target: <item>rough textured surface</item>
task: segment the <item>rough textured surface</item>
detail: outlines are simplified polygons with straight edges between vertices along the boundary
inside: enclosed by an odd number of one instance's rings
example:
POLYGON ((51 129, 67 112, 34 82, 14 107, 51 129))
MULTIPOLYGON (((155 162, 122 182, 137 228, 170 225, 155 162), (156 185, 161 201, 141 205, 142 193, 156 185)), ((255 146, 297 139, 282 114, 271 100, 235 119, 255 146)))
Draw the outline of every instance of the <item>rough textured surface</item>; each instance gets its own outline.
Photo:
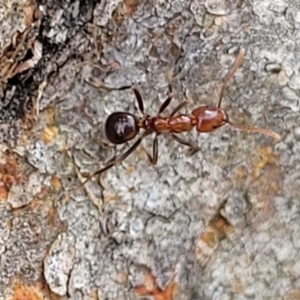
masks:
POLYGON ((0 183, 0 251, 1 259, 0 282, 0 299, 83 299, 134 299, 148 297, 158 300, 185 299, 300 299, 300 287, 299 165, 299 126, 300 64, 299 47, 300 7, 298 1, 246 1, 197 0, 185 1, 145 1, 139 0, 91 1, 17 1, 5 1, 0 7, 1 40, 0 183), (216 104, 222 81, 232 66, 241 46, 247 51, 242 65, 229 84, 222 105, 228 112, 230 118, 238 123, 266 127, 280 134, 282 138, 278 143, 265 136, 238 131, 227 126, 209 134, 198 134, 194 131, 182 136, 200 145, 201 151, 191 157, 185 155, 186 148, 166 135, 159 136, 159 160, 156 166, 151 165, 144 150, 153 147, 151 137, 121 164, 104 173, 99 180, 89 182, 69 199, 65 195, 83 181, 84 176, 96 170, 117 153, 122 153, 128 145, 113 147, 104 141, 103 124, 110 113, 117 110, 136 112, 133 91, 109 91, 97 88, 95 84, 103 82, 111 88, 135 83, 143 97, 147 113, 154 115, 168 93, 168 77, 171 71, 175 74, 172 84, 175 96, 171 108, 187 97, 194 100, 187 110, 202 104, 216 104), (18 27, 13 21, 16 14, 19 20, 18 27))

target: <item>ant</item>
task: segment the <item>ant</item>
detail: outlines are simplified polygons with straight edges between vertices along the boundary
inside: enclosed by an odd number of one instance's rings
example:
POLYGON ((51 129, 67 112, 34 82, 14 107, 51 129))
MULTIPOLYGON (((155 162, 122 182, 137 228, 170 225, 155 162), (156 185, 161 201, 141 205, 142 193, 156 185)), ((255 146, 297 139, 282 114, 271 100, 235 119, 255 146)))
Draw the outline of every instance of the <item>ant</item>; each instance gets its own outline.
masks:
POLYGON ((107 119, 105 125, 105 133, 108 140, 115 145, 122 144, 134 139, 143 128, 143 133, 126 152, 114 160, 111 161, 104 167, 88 177, 81 185, 82 186, 93 177, 102 173, 114 166, 120 163, 126 158, 138 147, 142 140, 151 134, 155 133, 153 144, 153 156, 147 153, 151 163, 154 165, 157 163, 158 155, 158 137, 161 133, 166 132, 170 133, 172 137, 178 142, 189 147, 189 154, 193 156, 199 149, 197 146, 177 136, 176 134, 189 131, 194 127, 199 132, 211 132, 221 127, 226 124, 238 129, 265 134, 275 139, 280 139, 279 135, 267 129, 256 127, 239 125, 230 121, 227 113, 224 109, 220 108, 223 96, 228 82, 233 76, 242 63, 246 51, 242 47, 232 69, 224 79, 219 98, 218 106, 200 106, 194 109, 190 115, 184 114, 177 114, 179 110, 189 104, 188 100, 182 102, 173 109, 169 116, 165 117, 160 116, 169 105, 173 97, 171 85, 169 83, 169 91, 167 99, 161 105, 156 116, 152 117, 145 113, 142 97, 138 90, 133 86, 126 86, 118 88, 107 88, 111 90, 123 90, 131 88, 134 92, 142 119, 128 112, 113 112, 107 119))

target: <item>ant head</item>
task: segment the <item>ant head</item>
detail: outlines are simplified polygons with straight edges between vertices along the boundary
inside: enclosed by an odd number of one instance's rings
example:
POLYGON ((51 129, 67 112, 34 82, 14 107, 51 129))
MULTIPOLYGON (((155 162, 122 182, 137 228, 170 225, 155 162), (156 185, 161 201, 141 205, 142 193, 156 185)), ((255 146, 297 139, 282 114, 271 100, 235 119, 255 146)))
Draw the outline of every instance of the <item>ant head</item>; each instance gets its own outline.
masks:
POLYGON ((115 112, 110 115, 106 121, 105 126, 105 133, 107 138, 111 143, 116 144, 121 144, 133 139, 139 132, 138 119, 133 115, 129 113, 125 112, 115 112))
POLYGON ((225 110, 222 109, 214 106, 200 106, 193 111, 192 114, 195 118, 195 122, 196 128, 198 132, 211 132, 218 128, 222 127, 227 121, 228 123, 228 116, 225 110))

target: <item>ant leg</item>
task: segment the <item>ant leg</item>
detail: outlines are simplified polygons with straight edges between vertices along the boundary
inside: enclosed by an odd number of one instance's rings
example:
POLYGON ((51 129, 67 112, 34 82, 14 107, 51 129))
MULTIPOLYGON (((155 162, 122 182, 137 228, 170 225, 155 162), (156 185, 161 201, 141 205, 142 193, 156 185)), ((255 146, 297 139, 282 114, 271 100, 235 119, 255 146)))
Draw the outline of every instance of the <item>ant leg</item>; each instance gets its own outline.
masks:
POLYGON ((170 115, 170 117, 172 117, 181 109, 190 103, 190 102, 191 101, 187 100, 183 102, 182 102, 173 109, 170 115))
POLYGON ((142 97, 139 91, 132 85, 133 86, 126 86, 118 88, 113 88, 116 90, 123 90, 130 89, 130 87, 133 91, 135 95, 138 105, 139 110, 140 112, 143 116, 145 115, 144 111, 144 107, 142 97))
POLYGON ((104 167, 95 172, 91 175, 73 191, 74 192, 78 189, 85 185, 87 182, 97 175, 98 175, 106 171, 112 167, 118 164, 119 164, 125 159, 137 148, 144 138, 151 134, 154 131, 150 130, 149 131, 145 131, 141 137, 124 153, 120 156, 111 162, 109 163, 104 167))
POLYGON ((169 84, 169 91, 167 99, 163 102, 159 109, 157 116, 158 117, 167 107, 170 103, 173 97, 173 94, 171 84, 169 84))
POLYGON ((89 79, 85 79, 85 81, 86 83, 91 85, 96 88, 104 89, 108 91, 119 90, 124 90, 129 89, 132 87, 130 86, 125 86, 117 88, 115 87, 109 87, 105 85, 103 81, 95 77, 93 77, 89 79))
POLYGON ((110 89, 122 91, 120 90, 123 90, 129 89, 133 86, 122 86, 124 87, 114 88, 108 88, 110 89))
POLYGON ((226 120, 224 121, 233 127, 237 129, 253 132, 256 132, 264 134, 269 136, 277 140, 279 140, 281 139, 280 135, 270 130, 263 128, 251 126, 243 126, 232 122, 228 120, 226 120))
POLYGON ((114 88, 114 89, 119 90, 123 90, 130 89, 130 87, 133 91, 135 95, 138 105, 138 107, 140 112, 143 116, 145 115, 144 111, 144 107, 142 97, 139 91, 132 85, 133 86, 126 86, 118 88, 114 88))
POLYGON ((131 86, 131 88, 133 91, 135 95, 138 105, 139 110, 142 115, 145 116, 144 107, 142 97, 139 91, 133 86, 131 86))
POLYGON ((223 83, 221 90, 220 95, 219 97, 218 108, 220 108, 223 96, 228 82, 233 76, 240 66, 243 60, 245 53, 245 49, 241 48, 241 49, 235 62, 234 65, 231 70, 227 75, 224 80, 223 83))
POLYGON ((146 151, 145 151, 151 163, 151 164, 156 165, 158 158, 158 135, 160 134, 156 134, 156 135, 153 142, 153 157, 151 157, 151 155, 146 151))
POLYGON ((125 86, 117 88, 109 87, 105 86, 102 81, 101 81, 94 79, 94 83, 88 82, 89 83, 95 87, 100 88, 101 88, 105 89, 109 91, 116 90, 122 91, 123 90, 129 89, 131 88, 133 90, 136 97, 136 99, 138 103, 138 107, 140 111, 143 116, 145 115, 144 110, 143 101, 140 93, 139 92, 133 85, 129 86, 125 86))
POLYGON ((193 155, 201 149, 193 143, 186 141, 185 140, 180 138, 176 135, 172 133, 171 132, 171 136, 178 142, 184 145, 189 147, 187 154, 187 155, 191 156, 193 155))

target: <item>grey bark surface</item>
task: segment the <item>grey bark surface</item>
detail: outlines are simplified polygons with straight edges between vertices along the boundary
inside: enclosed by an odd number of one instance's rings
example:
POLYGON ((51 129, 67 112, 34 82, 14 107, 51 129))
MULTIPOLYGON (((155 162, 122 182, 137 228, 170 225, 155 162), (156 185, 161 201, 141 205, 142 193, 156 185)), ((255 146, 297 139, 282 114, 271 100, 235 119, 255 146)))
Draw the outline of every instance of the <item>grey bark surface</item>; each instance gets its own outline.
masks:
POLYGON ((18 66, 25 61, 29 67, 24 71, 1 72, 0 148, 0 225, 0 299, 8 299, 10 295, 16 295, 15 281, 33 287, 47 299, 137 299, 142 297, 152 299, 300 299, 300 216, 299 194, 300 140, 299 119, 300 75, 300 1, 267 0, 223 1, 219 0, 161 1, 123 0, 91 1, 38 1, 36 7, 40 13, 34 26, 25 25, 30 5, 35 6, 33 1, 0 3, 2 70, 12 62, 4 50, 16 32, 30 28, 27 40, 39 42, 32 47, 23 47, 14 58, 18 66), (158 143, 159 155, 156 167, 149 163, 145 150, 152 151, 153 136, 147 138, 137 150, 124 161, 88 183, 71 197, 66 197, 85 177, 103 166, 111 157, 123 153, 132 143, 115 147, 106 143, 103 126, 108 115, 115 111, 127 111, 138 114, 133 91, 108 91, 95 86, 102 83, 112 88, 135 84, 142 94, 147 114, 155 115, 168 93, 168 78, 174 73, 172 84, 174 95, 168 112, 187 97, 192 101, 185 112, 201 105, 217 105, 222 81, 233 65, 240 48, 246 48, 245 60, 227 87, 222 106, 236 123, 267 128, 281 135, 280 142, 260 134, 239 131, 226 125, 212 133, 200 134, 194 130, 180 136, 197 144, 202 149, 193 156, 186 156, 186 148, 166 134, 160 135, 158 143), (14 13, 20 19, 25 11, 24 23, 14 22, 14 13), (154 277, 157 287, 144 287, 155 282, 154 277), (37 45, 42 47, 42 53, 36 50, 37 45))

